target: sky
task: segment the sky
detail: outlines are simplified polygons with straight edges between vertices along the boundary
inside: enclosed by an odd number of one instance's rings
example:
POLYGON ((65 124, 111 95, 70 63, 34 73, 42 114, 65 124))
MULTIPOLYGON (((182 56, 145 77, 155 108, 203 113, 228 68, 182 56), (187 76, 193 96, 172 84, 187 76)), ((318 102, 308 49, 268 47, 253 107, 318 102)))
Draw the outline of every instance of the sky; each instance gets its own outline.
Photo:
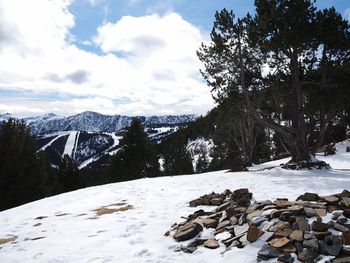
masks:
MULTIPOLYGON (((19 117, 39 115, 51 112, 61 115, 71 115, 86 111, 95 111, 105 114, 139 115, 194 114, 204 114, 214 107, 210 91, 199 72, 202 66, 195 53, 203 41, 208 41, 214 18, 215 11, 225 8, 232 10, 240 18, 248 12, 254 13, 254 0, 89 0, 0 0, 0 114, 7 112, 19 117)), ((319 8, 334 6, 345 17, 350 21, 350 0, 319 0, 317 4, 319 8)))

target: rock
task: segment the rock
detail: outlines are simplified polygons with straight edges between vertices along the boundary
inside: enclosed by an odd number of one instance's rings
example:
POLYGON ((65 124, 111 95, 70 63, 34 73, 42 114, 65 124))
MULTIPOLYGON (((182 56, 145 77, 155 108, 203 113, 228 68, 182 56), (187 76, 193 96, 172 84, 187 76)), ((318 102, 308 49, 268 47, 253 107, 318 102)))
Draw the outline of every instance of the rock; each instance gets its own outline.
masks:
POLYGON ((349 232, 349 228, 346 227, 340 224, 336 223, 334 226, 335 229, 342 232, 349 232))
POLYGON ((278 261, 281 262, 288 263, 292 263, 294 262, 294 258, 292 257, 290 253, 285 253, 279 256, 278 257, 278 261))
POLYGON ((207 241, 205 241, 203 245, 204 245, 204 247, 212 249, 215 249, 219 247, 219 244, 217 240, 212 238, 208 239, 207 241))
POLYGON ((343 214, 345 217, 349 219, 350 217, 350 209, 344 209, 343 214))
POLYGON ((311 218, 309 217, 313 217, 317 215, 316 211, 315 210, 315 209, 307 207, 304 207, 304 210, 307 216, 307 217, 311 218))
POLYGON ((346 152, 350 152, 350 146, 346 146, 346 152))
POLYGON ((259 217, 260 217, 263 212, 262 210, 256 210, 250 213, 246 212, 248 213, 247 217, 246 217, 248 222, 251 222, 254 218, 259 217))
POLYGON ((239 222, 238 221, 237 217, 233 216, 230 218, 230 221, 231 225, 235 225, 239 222))
POLYGON ((281 208, 285 208, 289 207, 293 205, 292 202, 288 201, 288 199, 286 198, 277 198, 273 203, 276 207, 281 208))
POLYGON ((197 223, 192 223, 190 222, 178 228, 174 236, 172 237, 177 241, 183 241, 188 240, 194 237, 202 231, 203 229, 201 225, 197 223))
POLYGON ((315 211, 317 215, 322 217, 326 215, 327 215, 327 209, 323 208, 315 208, 315 211))
POLYGON ((282 252, 287 253, 295 253, 297 250, 295 246, 291 243, 290 243, 285 246, 281 248, 279 248, 282 252))
POLYGON ((251 222, 251 224, 256 226, 259 227, 263 222, 268 221, 268 218, 264 216, 260 217, 258 217, 253 219, 251 222))
POLYGON ((329 255, 333 256, 337 256, 340 252, 342 248, 343 245, 340 239, 334 236, 331 237, 333 238, 327 238, 324 240, 320 240, 319 244, 320 246, 320 250, 321 254, 329 255))
POLYGON ((223 200, 222 198, 214 198, 210 200, 210 202, 213 206, 214 205, 218 206, 222 204, 223 200))
POLYGON ((346 190, 343 190, 343 191, 340 195, 341 198, 346 197, 350 197, 350 191, 346 190))
POLYGON ((297 241, 303 241, 303 231, 297 230, 295 230, 291 233, 290 238, 291 239, 297 241))
POLYGON ((225 220, 223 221, 217 225, 216 230, 219 230, 224 228, 232 224, 230 222, 229 220, 225 220))
POLYGON ((304 231, 308 231, 309 230, 309 226, 308 221, 305 217, 296 217, 296 222, 298 226, 298 230, 304 231))
POLYGON ((266 242, 268 242, 272 239, 275 234, 274 232, 263 232, 265 233, 261 235, 260 238, 266 242))
POLYGON ((313 232, 317 239, 324 239, 326 237, 331 235, 331 233, 327 231, 328 232, 313 232))
POLYGON ((333 195, 329 195, 331 196, 324 196, 320 198, 324 200, 328 203, 337 203, 339 200, 339 198, 333 195))
POLYGON ((182 252, 191 254, 198 249, 196 248, 198 247, 193 246, 185 247, 187 246, 182 246, 177 248, 176 247, 175 252, 179 252, 182 251, 182 252))
POLYGON ((313 232, 305 231, 304 234, 304 239, 312 239, 316 237, 314 233, 313 232))
POLYGON ((247 239, 247 234, 245 234, 239 239, 239 243, 240 242, 242 247, 244 247, 248 245, 250 243, 247 239))
POLYGON ((231 205, 231 202, 226 202, 217 207, 215 211, 217 212, 222 211, 226 210, 225 209, 231 205))
POLYGON ((275 232, 275 235, 281 237, 288 237, 292 234, 293 230, 290 228, 284 228, 286 229, 277 230, 279 231, 275 232))
POLYGON ((314 250, 305 248, 300 252, 298 254, 298 259, 303 262, 309 263, 314 262, 314 260, 318 257, 318 253, 315 251, 314 250))
POLYGON ((314 221, 311 226, 312 230, 314 231, 323 232, 329 230, 327 229, 331 227, 331 225, 321 222, 317 221, 314 221))
POLYGON ((346 207, 350 207, 350 197, 342 197, 342 204, 343 202, 346 207))
POLYGON ((342 235, 342 239, 344 243, 344 245, 350 245, 350 232, 343 232, 342 235))
POLYGON ((348 219, 344 217, 341 217, 337 219, 336 223, 346 226, 346 225, 348 221, 348 219))
POLYGON ((278 248, 280 248, 288 244, 290 241, 289 239, 285 237, 280 237, 282 238, 275 238, 270 241, 269 244, 270 245, 273 247, 278 248))
POLYGON ((313 249, 313 250, 318 252, 319 250, 319 246, 317 238, 311 238, 313 239, 308 239, 303 241, 303 245, 306 249, 307 248, 313 249))
POLYGON ((297 200, 308 201, 317 201, 321 198, 317 195, 319 194, 313 193, 309 193, 307 192, 297 198, 297 200))
POLYGON ((269 260, 269 259, 278 257, 281 253, 279 250, 267 244, 265 244, 260 250, 258 253, 258 259, 263 260, 269 260))
MULTIPOLYGON (((349 263, 350 261, 350 257, 344 257, 342 258, 337 258, 332 262, 335 263, 349 263)), ((348 147, 350 147, 349 145, 348 147)))
POLYGON ((252 225, 251 225, 248 230, 246 240, 247 238, 247 241, 251 242, 255 242, 259 237, 261 233, 259 229, 256 226, 252 225))
POLYGON ((249 225, 247 224, 245 224, 241 226, 235 226, 234 228, 234 232, 236 236, 238 236, 242 234, 247 232, 249 228, 249 225))
POLYGON ((218 223, 219 222, 215 219, 210 219, 206 218, 202 220, 202 224, 203 222, 204 227, 209 228, 216 228, 218 223))

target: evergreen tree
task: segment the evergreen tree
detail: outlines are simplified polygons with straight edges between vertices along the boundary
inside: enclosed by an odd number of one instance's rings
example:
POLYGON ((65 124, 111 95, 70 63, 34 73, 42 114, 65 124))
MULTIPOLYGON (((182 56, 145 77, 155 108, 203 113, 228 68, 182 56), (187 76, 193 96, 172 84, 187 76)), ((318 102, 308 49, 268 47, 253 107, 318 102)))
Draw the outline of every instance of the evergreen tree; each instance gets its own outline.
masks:
POLYGON ((204 151, 202 151, 198 157, 196 164, 196 168, 195 169, 196 173, 203 173, 207 171, 208 171, 209 163, 207 156, 207 153, 204 151))
POLYGON ((0 123, 0 210, 20 205, 24 203, 39 199, 43 197, 51 194, 51 190, 47 188, 45 183, 52 179, 52 171, 47 159, 43 159, 36 154, 37 148, 35 138, 31 136, 30 131, 23 121, 12 119, 0 123))
POLYGON ((191 174, 193 173, 193 169, 192 160, 190 155, 187 151, 184 144, 176 145, 177 144, 168 145, 171 146, 165 150, 164 155, 164 161, 163 166, 165 175, 174 175, 191 174))
POLYGON ((61 188, 61 192, 66 192, 75 190, 79 189, 80 183, 80 177, 78 168, 75 162, 68 156, 70 155, 65 154, 62 159, 59 165, 58 172, 58 178, 61 188))
POLYGON ((146 177, 155 177, 160 175, 159 164, 155 148, 149 139, 140 120, 136 118, 134 118, 131 123, 122 139, 120 141, 120 149, 115 156, 112 157, 108 169, 110 174, 112 175, 113 181, 118 181, 131 180, 146 177))
MULTIPOLYGON (((198 52, 198 56, 204 63, 205 69, 202 73, 208 83, 213 89, 213 94, 219 103, 229 98, 238 98, 239 106, 243 109, 249 123, 253 123, 251 119, 270 129, 282 135, 287 142, 294 161, 310 160, 309 151, 324 140, 324 132, 328 121, 332 118, 335 107, 327 107, 327 103, 321 104, 331 98, 332 90, 339 85, 339 80, 334 78, 332 72, 337 71, 344 66, 349 59, 350 36, 348 23, 333 9, 327 9, 317 12, 312 0, 279 0, 275 1, 265 0, 255 0, 256 16, 252 17, 248 14, 245 18, 236 20, 234 14, 225 9, 216 13, 213 29, 211 35, 212 42, 208 45, 203 44, 198 52), (322 105, 318 108, 309 109, 316 97, 320 100, 314 105, 322 105), (332 38, 323 33, 325 26, 332 38), (309 137, 313 131, 316 135, 309 137)), ((237 103, 231 106, 236 107, 237 103)))

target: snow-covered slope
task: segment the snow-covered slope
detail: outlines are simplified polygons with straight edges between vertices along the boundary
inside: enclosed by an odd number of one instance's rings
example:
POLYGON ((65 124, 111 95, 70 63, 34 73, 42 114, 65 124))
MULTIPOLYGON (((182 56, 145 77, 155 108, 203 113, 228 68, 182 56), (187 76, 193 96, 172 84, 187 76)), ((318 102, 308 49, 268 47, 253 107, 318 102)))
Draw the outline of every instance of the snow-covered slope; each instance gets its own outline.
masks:
MULTIPOLYGON (((221 192, 228 188, 232 190, 245 187, 254 193, 254 198, 260 200, 282 197, 293 199, 305 192, 316 192, 322 195, 332 194, 350 188, 350 175, 348 171, 338 170, 322 170, 288 171, 277 167, 271 170, 251 172, 230 173, 223 171, 200 174, 171 177, 149 178, 88 188, 44 199, 5 211, 0 213, 0 239, 13 238, 12 242, 0 245, 0 262, 131 262, 157 262, 161 263, 172 262, 199 262, 203 263, 228 262, 256 262, 256 255, 261 245, 259 241, 251 244, 242 249, 235 248, 225 253, 223 246, 216 250, 200 248, 191 254, 173 251, 182 243, 177 243, 170 237, 165 237, 164 234, 174 222, 179 222, 181 216, 187 215, 201 208, 208 210, 213 209, 208 207, 189 208, 188 201, 212 191, 221 192), (97 216, 94 210, 100 208, 100 211, 112 211, 107 209, 117 209, 114 213, 97 216)), ((322 157, 335 168, 340 160, 345 160, 343 168, 350 169, 350 153, 341 152, 337 155, 322 157)), ((338 144, 338 149, 350 143, 338 144)))

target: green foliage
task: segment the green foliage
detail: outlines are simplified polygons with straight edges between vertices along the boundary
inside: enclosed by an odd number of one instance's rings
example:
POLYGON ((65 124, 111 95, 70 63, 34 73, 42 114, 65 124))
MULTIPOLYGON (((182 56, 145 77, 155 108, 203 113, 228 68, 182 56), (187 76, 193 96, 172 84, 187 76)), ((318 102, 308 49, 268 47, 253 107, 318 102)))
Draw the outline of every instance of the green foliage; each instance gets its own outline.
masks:
POLYGON ((192 160, 190 155, 187 151, 184 144, 168 144, 165 149, 163 153, 164 162, 163 163, 164 174, 167 175, 175 175, 188 174, 192 174, 193 172, 192 160))
POLYGON ((42 154, 38 155, 36 153, 37 149, 34 137, 32 137, 28 128, 23 121, 12 119, 0 123, 0 210, 20 205, 24 203, 39 199, 52 194, 51 182, 55 181, 55 175, 46 156, 42 154))
POLYGON ((160 175, 158 158, 156 153, 156 149, 149 139, 140 120, 136 118, 132 120, 130 127, 128 127, 125 134, 120 142, 120 149, 115 156, 112 157, 108 168, 107 169, 112 181, 118 181, 131 180, 146 177, 155 177, 160 175))
POLYGON ((58 172, 58 179, 61 187, 61 191, 64 192, 71 191, 79 189, 80 183, 80 176, 78 168, 75 162, 68 156, 70 155, 65 154, 62 159, 59 165, 58 172))

